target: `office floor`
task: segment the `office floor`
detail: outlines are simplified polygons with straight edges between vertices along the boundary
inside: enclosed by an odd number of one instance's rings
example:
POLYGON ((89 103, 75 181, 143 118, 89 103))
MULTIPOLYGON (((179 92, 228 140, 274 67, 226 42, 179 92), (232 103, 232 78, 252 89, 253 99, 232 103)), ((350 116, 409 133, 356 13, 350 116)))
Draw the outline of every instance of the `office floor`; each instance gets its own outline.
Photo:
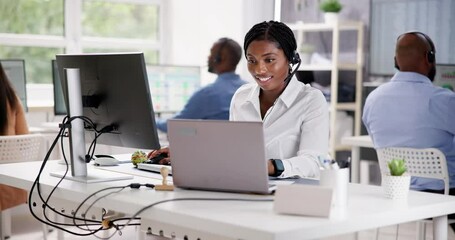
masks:
MULTIPOLYGON (((43 239, 42 229, 41 224, 28 214, 28 208, 24 205, 13 209, 12 214, 12 237, 8 240, 38 240, 43 239)), ((415 234, 415 223, 400 224, 398 240, 412 240, 416 239, 415 234)), ((387 227, 379 229, 379 240, 390 240, 395 239, 396 229, 396 225, 394 226, 387 227)), ((122 232, 122 236, 117 235, 109 239, 117 240, 122 239, 135 239, 136 233, 135 227, 128 227, 122 232)), ((369 230, 367 231, 363 231, 358 234, 359 238, 356 240, 366 240, 375 239, 376 234, 375 230, 369 230)), ((354 240, 356 239, 354 234, 349 234, 323 239, 326 240, 354 240)), ((80 237, 68 234, 65 234, 64 240, 97 239, 93 236, 87 237, 80 237)), ((428 223, 427 230, 427 235, 426 239, 429 240, 433 239, 431 235, 432 231, 432 226, 428 223)), ((167 238, 156 236, 151 236, 147 235, 145 240, 163 240, 167 238)), ((57 231, 53 231, 48 234, 48 240, 53 240, 57 239, 57 231)), ((455 233, 449 228, 448 240, 455 240, 455 233)))

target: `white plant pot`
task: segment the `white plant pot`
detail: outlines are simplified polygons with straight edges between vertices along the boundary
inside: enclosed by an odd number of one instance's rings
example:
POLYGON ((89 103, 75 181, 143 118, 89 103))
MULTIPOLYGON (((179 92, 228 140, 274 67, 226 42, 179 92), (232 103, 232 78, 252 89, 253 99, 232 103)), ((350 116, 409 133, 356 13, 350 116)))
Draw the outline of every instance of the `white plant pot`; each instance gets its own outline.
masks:
POLYGON ((325 14, 324 12, 324 17, 325 23, 330 24, 334 24, 338 22, 338 15, 340 14, 333 12, 326 12, 325 14))
POLYGON ((389 174, 383 174, 382 177, 382 186, 386 197, 392 199, 406 199, 408 195, 410 186, 410 181, 411 177, 410 175, 394 176, 393 176, 389 174))

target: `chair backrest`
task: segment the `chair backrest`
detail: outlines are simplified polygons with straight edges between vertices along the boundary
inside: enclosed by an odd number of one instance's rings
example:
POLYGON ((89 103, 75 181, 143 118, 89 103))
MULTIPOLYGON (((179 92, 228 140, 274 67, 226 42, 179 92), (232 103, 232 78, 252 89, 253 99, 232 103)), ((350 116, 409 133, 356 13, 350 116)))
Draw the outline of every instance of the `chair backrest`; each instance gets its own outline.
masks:
POLYGON ((433 148, 418 149, 414 148, 388 147, 390 148, 376 149, 378 157, 381 173, 390 173, 387 164, 387 162, 393 159, 404 159, 407 167, 407 171, 411 176, 438 179, 443 181, 445 187, 444 194, 448 194, 449 190, 449 178, 448 169, 445 156, 439 149, 433 148))
POLYGON ((26 134, 24 135, 0 136, 0 164, 9 163, 31 161, 39 161, 43 160, 44 154, 44 137, 40 134, 26 134))

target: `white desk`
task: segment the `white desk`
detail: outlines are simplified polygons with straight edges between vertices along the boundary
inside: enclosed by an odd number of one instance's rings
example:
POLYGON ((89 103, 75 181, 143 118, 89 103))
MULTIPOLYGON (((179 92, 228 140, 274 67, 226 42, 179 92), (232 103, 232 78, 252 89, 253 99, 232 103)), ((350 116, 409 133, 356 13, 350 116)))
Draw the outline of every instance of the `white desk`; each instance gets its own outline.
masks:
POLYGON ((350 145, 352 146, 351 155, 351 182, 355 183, 359 183, 360 181, 360 176, 359 178, 360 172, 360 147, 374 148, 372 141, 369 135, 361 135, 363 136, 358 136, 344 137, 342 140, 342 144, 346 145, 350 145))
MULTIPOLYGON (((148 210, 141 215, 141 228, 146 231, 150 226, 153 233, 158 233, 161 229, 166 237, 174 234, 177 238, 204 239, 311 239, 327 237, 407 222, 434 217, 434 240, 447 240, 447 214, 455 213, 455 197, 445 195, 411 191, 407 202, 400 204, 385 198, 380 187, 366 185, 350 184, 349 189, 347 215, 345 219, 333 219, 297 216, 279 215, 273 212, 273 202, 246 202, 186 201, 170 202, 158 205, 148 210)), ((152 189, 128 189, 97 202, 94 206, 101 207, 128 214, 132 214, 141 208, 152 203, 166 199, 195 197, 202 198, 237 198, 260 199, 273 198, 268 196, 196 191, 177 189, 172 192, 157 192, 152 189)), ((92 184, 85 184, 68 181, 63 181, 58 190, 54 192, 53 202, 59 210, 58 201, 74 202, 73 208, 87 196, 91 193, 104 187, 125 185, 131 182, 148 183, 160 183, 157 179, 135 176, 133 180, 127 181, 120 181, 92 184)), ((40 162, 31 162, 27 163, 5 164, 0 168, 0 182, 22 188, 29 189, 39 168, 40 162)), ((47 194, 59 179, 49 176, 50 171, 60 170, 64 167, 51 161, 42 176, 41 183, 42 191, 47 194)), ((67 203, 66 208, 71 208, 67 203)))

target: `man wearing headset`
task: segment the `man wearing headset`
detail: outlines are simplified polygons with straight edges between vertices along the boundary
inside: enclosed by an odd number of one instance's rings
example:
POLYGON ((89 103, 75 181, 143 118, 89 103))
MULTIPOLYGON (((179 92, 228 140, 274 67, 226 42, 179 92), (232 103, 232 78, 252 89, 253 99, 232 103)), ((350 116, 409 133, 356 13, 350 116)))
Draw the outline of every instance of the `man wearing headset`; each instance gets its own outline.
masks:
MULTIPOLYGON (((455 196, 455 93, 449 90, 434 86, 432 82, 435 76, 435 47, 430 37, 420 32, 408 32, 398 36, 395 54, 395 67, 399 70, 388 83, 382 85, 376 89, 367 97, 362 118, 368 132, 372 138, 375 148, 393 147, 436 148, 442 151, 446 156, 450 178, 450 194, 455 196)), ((441 181, 418 178, 413 178, 411 182, 411 189, 439 192, 443 192, 444 186, 441 181)))
MULTIPOLYGON (((173 117, 177 119, 216 119, 229 120, 229 109, 232 96, 238 88, 246 82, 241 79, 239 75, 235 73, 236 68, 242 56, 242 50, 239 44, 235 41, 229 38, 221 38, 213 44, 208 59, 208 72, 217 74, 218 76, 214 83, 208 85, 195 92, 188 101, 183 110, 173 117)), ((162 119, 157 122, 157 128, 163 132, 167 132, 167 119, 162 119)))

